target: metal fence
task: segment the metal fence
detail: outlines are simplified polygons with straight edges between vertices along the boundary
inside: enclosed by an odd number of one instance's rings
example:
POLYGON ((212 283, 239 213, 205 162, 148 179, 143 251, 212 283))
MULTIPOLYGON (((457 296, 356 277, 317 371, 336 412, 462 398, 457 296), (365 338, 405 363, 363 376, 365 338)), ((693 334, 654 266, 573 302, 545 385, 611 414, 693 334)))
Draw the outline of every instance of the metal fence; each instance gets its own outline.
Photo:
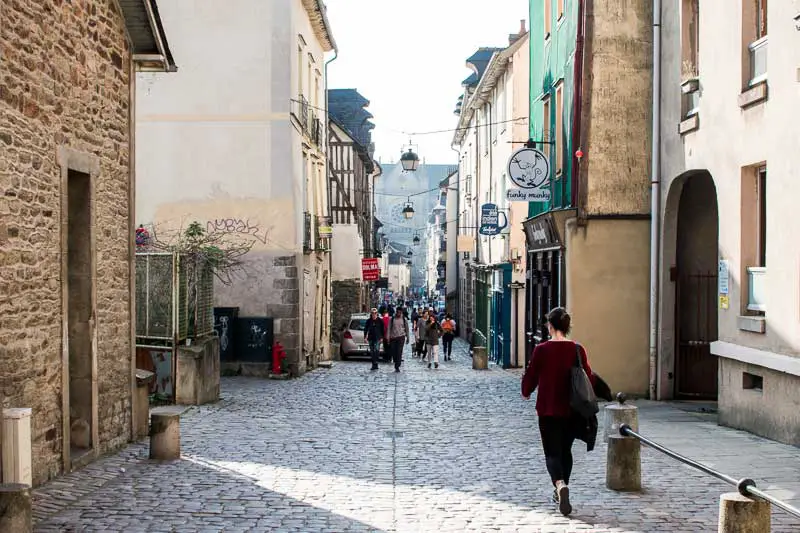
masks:
POLYGON ((190 337, 199 338, 213 333, 213 271, 204 263, 199 263, 182 254, 157 252, 136 252, 136 337, 144 341, 180 342, 190 337))

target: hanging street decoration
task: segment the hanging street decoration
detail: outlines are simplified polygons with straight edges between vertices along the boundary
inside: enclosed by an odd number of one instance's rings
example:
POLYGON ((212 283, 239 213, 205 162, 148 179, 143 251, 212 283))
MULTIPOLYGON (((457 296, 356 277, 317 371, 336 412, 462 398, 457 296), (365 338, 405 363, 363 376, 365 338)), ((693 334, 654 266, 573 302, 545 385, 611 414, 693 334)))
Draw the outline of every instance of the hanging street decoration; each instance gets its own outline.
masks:
POLYGON ((539 202, 549 202, 551 194, 550 187, 550 165, 547 156, 537 148, 527 146, 514 152, 511 156, 508 163, 508 175, 515 187, 508 189, 506 198, 510 201, 539 202))

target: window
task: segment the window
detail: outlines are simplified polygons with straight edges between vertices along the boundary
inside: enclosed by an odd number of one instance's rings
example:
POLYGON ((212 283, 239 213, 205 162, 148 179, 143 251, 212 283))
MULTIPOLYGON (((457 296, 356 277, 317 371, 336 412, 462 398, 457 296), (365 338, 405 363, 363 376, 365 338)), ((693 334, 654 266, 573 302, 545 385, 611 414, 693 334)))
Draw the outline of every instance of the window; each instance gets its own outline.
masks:
POLYGON ((502 90, 500 91, 499 102, 499 109, 498 118, 500 123, 500 132, 502 133, 506 131, 508 117, 507 112, 507 84, 506 86, 507 72, 504 76, 502 90))
POLYGON ((303 57, 303 50, 302 46, 298 46, 298 50, 297 79, 297 94, 301 97, 303 94, 303 74, 304 70, 303 57))
POLYGON ((481 142, 483 146, 483 151, 484 155, 488 153, 489 129, 488 123, 490 115, 488 105, 483 107, 482 115, 482 119, 480 125, 480 136, 481 142))
POLYGON ((555 143, 555 172, 557 176, 561 174, 563 169, 563 143, 562 139, 563 123, 563 82, 559 82, 556 89, 555 143))
POLYGON ((681 11, 681 38, 682 82, 697 77, 699 64, 699 0, 682 0, 681 11))
POLYGON ((544 0, 544 36, 546 41, 550 36, 551 32, 552 4, 551 6, 553 0, 544 0))
POLYGON ((551 127, 550 99, 548 94, 543 100, 543 106, 542 139, 544 141, 551 141, 550 135, 551 127))
POLYGON ((745 86, 752 86, 763 82, 767 77, 767 60, 768 0, 744 0, 742 17, 744 45, 746 49, 745 57, 747 63, 742 72, 746 75, 745 86))
POLYGON ((560 21, 564 16, 565 4, 565 0, 557 0, 557 20, 560 21))
POLYGON ((747 311, 763 314, 766 310, 766 303, 764 297, 764 282, 766 277, 767 237, 767 171, 765 166, 743 168, 741 194, 741 242, 742 264, 746 268, 747 290, 747 297, 743 298, 747 311))
MULTIPOLYGON (((498 127, 497 112, 496 108, 493 114, 492 112, 492 108, 490 104, 489 108, 490 114, 491 130, 491 134, 492 142, 497 142, 498 127)), ((497 94, 495 91, 495 95, 497 94)))

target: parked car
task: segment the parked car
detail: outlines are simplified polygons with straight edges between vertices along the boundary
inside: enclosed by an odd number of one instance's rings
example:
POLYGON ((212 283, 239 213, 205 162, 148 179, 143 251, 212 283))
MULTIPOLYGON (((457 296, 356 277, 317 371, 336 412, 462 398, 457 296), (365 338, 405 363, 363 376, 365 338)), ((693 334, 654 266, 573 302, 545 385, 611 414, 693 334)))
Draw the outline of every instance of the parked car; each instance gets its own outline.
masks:
MULTIPOLYGON (((349 322, 344 325, 340 347, 340 357, 343 361, 354 356, 369 356, 369 346, 364 336, 365 322, 369 318, 369 314, 363 313, 351 315, 349 322)), ((386 361, 390 359, 384 348, 382 341, 379 346, 379 357, 386 361)))

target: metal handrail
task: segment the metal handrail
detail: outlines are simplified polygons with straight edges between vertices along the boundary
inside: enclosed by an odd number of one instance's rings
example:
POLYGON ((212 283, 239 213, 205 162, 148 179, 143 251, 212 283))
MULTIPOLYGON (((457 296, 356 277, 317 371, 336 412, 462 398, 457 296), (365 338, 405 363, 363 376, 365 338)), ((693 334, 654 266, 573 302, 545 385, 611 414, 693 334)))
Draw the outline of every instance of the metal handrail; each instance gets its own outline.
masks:
POLYGON ((744 496, 754 496, 766 501, 790 514, 800 518, 800 510, 785 502, 781 501, 757 488, 755 481, 749 478, 744 478, 738 481, 727 475, 713 469, 703 464, 681 455, 643 436, 635 431, 627 424, 622 424, 619 429, 619 433, 623 436, 632 437, 638 440, 642 443, 668 456, 731 485, 736 487, 738 492, 744 496))

